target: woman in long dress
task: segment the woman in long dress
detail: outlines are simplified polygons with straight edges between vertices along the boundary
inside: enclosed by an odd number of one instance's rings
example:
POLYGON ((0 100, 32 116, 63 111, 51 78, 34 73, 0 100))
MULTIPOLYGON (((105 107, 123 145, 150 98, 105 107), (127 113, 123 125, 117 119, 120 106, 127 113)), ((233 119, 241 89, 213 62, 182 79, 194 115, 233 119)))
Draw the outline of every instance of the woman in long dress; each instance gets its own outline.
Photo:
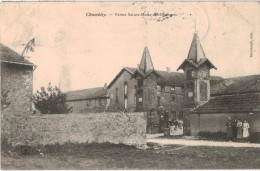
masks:
POLYGON ((238 119, 237 124, 237 138, 242 138, 243 136, 242 137, 243 133, 242 126, 243 125, 240 119, 239 121, 238 119))
POLYGON ((227 130, 227 136, 228 140, 229 138, 233 138, 233 133, 232 126, 232 122, 231 117, 229 117, 227 123, 226 122, 227 130))
POLYGON ((249 129, 250 127, 248 122, 246 121, 248 120, 244 120, 243 125, 243 138, 248 138, 249 136, 249 129))

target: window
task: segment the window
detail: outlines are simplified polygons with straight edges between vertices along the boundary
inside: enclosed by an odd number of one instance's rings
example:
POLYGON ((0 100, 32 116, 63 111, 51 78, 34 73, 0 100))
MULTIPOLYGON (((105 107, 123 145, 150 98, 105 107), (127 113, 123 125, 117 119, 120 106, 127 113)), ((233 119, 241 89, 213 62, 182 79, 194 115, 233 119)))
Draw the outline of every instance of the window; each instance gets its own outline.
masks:
POLYGON ((157 98, 157 103, 159 107, 161 104, 161 97, 159 95, 157 98))
POLYGON ((107 106, 110 106, 110 98, 108 98, 107 101, 107 106))
POLYGON ((119 101, 118 98, 118 88, 116 88, 116 103, 117 105, 119 101))
POLYGON ((193 97, 193 92, 191 91, 189 92, 188 93, 188 97, 193 97))
POLYGON ((90 104, 89 101, 87 101, 86 105, 88 108, 90 104))
POLYGON ((170 90, 173 91, 175 90, 174 86, 171 86, 170 90))
POLYGON ((165 86, 161 86, 161 91, 165 91, 165 86))
POLYGON ((100 107, 102 104, 102 100, 101 99, 98 100, 99 102, 100 107))
POLYGON ((125 109, 127 109, 127 99, 125 97, 124 104, 125 109))
POLYGON ((172 101, 175 101, 175 96, 173 96, 172 99, 172 101))
POLYGON ((128 87, 127 82, 125 82, 124 87, 124 94, 127 95, 128 87))
POLYGON ((187 79, 192 79, 192 71, 191 70, 187 70, 187 79))
POLYGON ((139 105, 141 103, 142 105, 143 99, 143 90, 138 90, 138 96, 137 94, 138 100, 139 105))
POLYGON ((142 87, 143 85, 143 80, 142 79, 138 79, 138 87, 142 87))
POLYGON ((134 95, 134 107, 136 104, 136 92, 134 95))

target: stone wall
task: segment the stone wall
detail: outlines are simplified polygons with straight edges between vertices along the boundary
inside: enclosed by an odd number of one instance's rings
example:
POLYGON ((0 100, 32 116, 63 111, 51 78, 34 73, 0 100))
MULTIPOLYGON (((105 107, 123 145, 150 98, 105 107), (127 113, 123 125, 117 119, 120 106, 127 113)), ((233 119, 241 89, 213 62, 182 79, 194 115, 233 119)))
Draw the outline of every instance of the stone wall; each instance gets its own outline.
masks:
POLYGON ((17 135, 21 140, 16 142, 12 145, 24 144, 31 145, 41 145, 58 143, 61 144, 68 142, 76 143, 107 142, 118 144, 119 143, 137 145, 145 145, 146 143, 145 136, 146 138, 146 117, 145 113, 90 113, 86 114, 63 114, 41 115, 37 115, 29 117, 24 124, 22 134, 17 135))
POLYGON ((1 94, 8 92, 7 95, 6 101, 10 103, 8 106, 2 106, 1 113, 1 136, 2 140, 7 140, 8 142, 12 142, 18 140, 17 135, 23 128, 22 122, 31 114, 32 98, 33 76, 33 67, 31 66, 20 65, 4 63, 1 62, 1 94))
POLYGON ((226 123, 229 117, 233 118, 232 119, 237 116, 237 119, 241 119, 242 121, 246 118, 249 123, 251 128, 250 127, 250 132, 253 133, 259 133, 260 131, 260 115, 259 113, 255 113, 252 115, 248 113, 229 113, 225 114, 221 113, 223 114, 191 114, 190 117, 190 125, 191 133, 192 135, 196 135, 200 132, 227 132, 226 123))

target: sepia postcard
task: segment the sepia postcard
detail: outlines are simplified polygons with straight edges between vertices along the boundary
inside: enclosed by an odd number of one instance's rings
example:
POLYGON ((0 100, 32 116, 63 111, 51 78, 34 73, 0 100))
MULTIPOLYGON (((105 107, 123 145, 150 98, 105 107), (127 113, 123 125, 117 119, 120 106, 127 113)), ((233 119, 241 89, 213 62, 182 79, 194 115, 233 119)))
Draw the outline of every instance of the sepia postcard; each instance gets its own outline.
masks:
POLYGON ((110 2, 55 2, 51 1, 33 2, 10 2, 0 2, 1 107, 1 170, 8 170, 126 170, 241 169, 260 169, 260 12, 259 2, 166 2, 162 1, 110 2))

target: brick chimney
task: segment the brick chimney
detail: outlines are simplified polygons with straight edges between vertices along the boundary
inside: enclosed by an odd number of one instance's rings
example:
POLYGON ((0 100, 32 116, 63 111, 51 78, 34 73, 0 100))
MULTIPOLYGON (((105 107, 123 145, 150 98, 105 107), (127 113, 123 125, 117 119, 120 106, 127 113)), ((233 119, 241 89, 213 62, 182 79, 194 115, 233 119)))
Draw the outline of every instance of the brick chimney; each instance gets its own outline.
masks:
POLYGON ((104 84, 104 89, 107 89, 107 83, 104 84))
POLYGON ((166 67, 166 70, 169 74, 170 72, 170 67, 166 67))

